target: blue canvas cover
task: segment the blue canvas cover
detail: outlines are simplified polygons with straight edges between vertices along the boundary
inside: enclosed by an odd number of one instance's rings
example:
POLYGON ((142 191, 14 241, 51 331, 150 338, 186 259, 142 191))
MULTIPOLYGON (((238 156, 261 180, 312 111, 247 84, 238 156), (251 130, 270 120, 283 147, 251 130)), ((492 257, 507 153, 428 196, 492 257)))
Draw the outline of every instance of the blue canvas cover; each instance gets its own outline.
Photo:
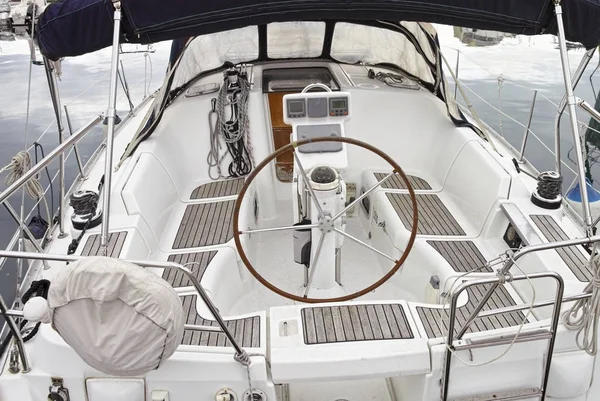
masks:
MULTIPOLYGON (((554 14, 553 0, 304 0, 300 1, 278 0, 121 0, 123 15, 122 40, 131 43, 150 43, 172 39, 183 38, 253 25, 296 20, 358 20, 421 21, 531 35, 557 32, 554 14)), ((64 0, 48 6, 40 17, 37 37, 42 53, 52 60, 67 56, 75 56, 110 46, 112 42, 112 2, 108 0, 64 0)), ((567 39, 591 48, 600 44, 600 0, 562 0, 567 39)))

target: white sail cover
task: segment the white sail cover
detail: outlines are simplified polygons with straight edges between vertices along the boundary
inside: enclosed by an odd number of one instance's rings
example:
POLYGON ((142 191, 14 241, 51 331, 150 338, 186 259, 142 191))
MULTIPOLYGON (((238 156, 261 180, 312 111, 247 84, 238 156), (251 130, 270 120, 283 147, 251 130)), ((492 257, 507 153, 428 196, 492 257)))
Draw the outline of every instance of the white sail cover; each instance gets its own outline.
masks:
POLYGON ((63 267, 53 279, 49 291, 48 302, 52 310, 52 326, 88 365, 106 374, 121 376, 142 375, 157 368, 174 353, 183 336, 184 320, 180 298, 169 284, 157 275, 134 264, 106 257, 90 257, 63 267))

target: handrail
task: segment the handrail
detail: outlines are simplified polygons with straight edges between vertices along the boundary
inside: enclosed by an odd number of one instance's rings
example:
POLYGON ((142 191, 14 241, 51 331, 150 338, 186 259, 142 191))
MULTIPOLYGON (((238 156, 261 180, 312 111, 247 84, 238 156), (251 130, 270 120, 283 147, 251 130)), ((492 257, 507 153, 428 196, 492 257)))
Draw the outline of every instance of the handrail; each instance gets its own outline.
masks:
MULTIPOLYGON (((249 365, 250 361, 248 356, 244 349, 239 345, 227 327, 218 310, 209 297, 192 271, 182 265, 172 262, 140 260, 123 260, 145 268, 149 267, 156 268, 173 269, 182 272, 189 279, 217 322, 221 330, 226 336, 231 343, 236 352, 235 359, 242 364, 249 365)), ((72 255, 43 254, 30 252, 6 251, 0 251, 0 257, 19 259, 25 259, 55 261, 64 262, 74 262, 86 258, 86 256, 72 255)), ((10 326, 17 341, 22 360, 26 360, 26 357, 22 340, 17 326, 10 326)), ((13 317, 6 315, 8 308, 0 310, 0 315, 5 315, 7 321, 14 321, 13 317)), ((0 294, 0 309, 5 302, 3 298, 0 294)))
MULTIPOLYGON (((553 312, 551 320, 551 327, 546 357, 544 363, 544 373, 541 386, 542 400, 545 396, 555 341, 564 291, 564 282, 560 274, 553 272, 546 272, 542 273, 534 273, 527 275, 514 276, 511 280, 529 280, 539 278, 553 278, 557 284, 556 295, 553 312)), ((452 293, 450 301, 450 313, 448 325, 448 333, 446 341, 446 358, 444 362, 444 377, 442 383, 442 400, 447 400, 448 394, 452 352, 453 354, 454 340, 455 321, 458 299, 460 294, 468 288, 477 285, 493 284, 494 289, 504 277, 494 277, 492 278, 475 280, 462 283, 452 293)), ((468 320, 463 327, 455 337, 460 340, 462 336, 474 319, 468 320)), ((487 300, 483 299, 479 305, 485 304, 487 300)))
MULTIPOLYGON (((498 272, 498 274, 503 276, 509 273, 510 269, 515 262, 522 257, 530 253, 546 250, 593 243, 594 242, 600 241, 600 235, 596 235, 596 236, 572 239, 535 245, 526 246, 513 255, 498 272)), ((467 319, 465 324, 458 334, 458 338, 462 337, 465 333, 467 328, 478 315, 491 296, 492 296, 499 284, 498 282, 493 282, 492 286, 488 289, 486 293, 467 319)))
POLYGON ((7 188, 0 194, 0 203, 4 202, 9 197, 14 193, 24 184, 55 159, 62 154, 67 149, 84 136, 96 125, 103 119, 103 115, 98 115, 93 119, 81 128, 66 140, 60 144, 45 157, 7 188))
MULTIPOLYGON (((559 104, 558 108, 558 112, 555 118, 555 154, 556 158, 555 163, 556 172, 561 173, 560 144, 560 124, 562 116, 567 106, 567 94, 565 94, 559 104)), ((596 50, 595 47, 586 51, 576 71, 573 76, 571 83, 573 89, 575 89, 584 73, 585 70, 592 58, 596 50)))
POLYGON ((596 121, 600 122, 600 112, 599 112, 590 104, 584 100, 579 98, 576 98, 576 102, 579 107, 591 115, 591 117, 595 119, 596 121))

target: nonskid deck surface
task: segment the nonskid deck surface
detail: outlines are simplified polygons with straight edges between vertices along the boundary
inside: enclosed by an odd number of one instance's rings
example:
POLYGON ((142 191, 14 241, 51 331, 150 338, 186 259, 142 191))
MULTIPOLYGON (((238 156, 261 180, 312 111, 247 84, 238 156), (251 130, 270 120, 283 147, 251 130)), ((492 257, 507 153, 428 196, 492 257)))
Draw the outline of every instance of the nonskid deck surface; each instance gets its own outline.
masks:
MULTIPOLYGON (((407 189, 405 182, 399 174, 395 174, 380 186, 385 189, 407 189)), ((414 190, 430 190, 432 189, 429 183, 425 180, 419 177, 411 175, 406 175, 409 181, 414 190)), ((373 173, 378 182, 385 178, 389 174, 385 173, 373 173)))
MULTIPOLYGON (((579 281, 584 282, 590 282, 594 276, 588 263, 589 255, 585 254, 581 247, 577 246, 558 248, 555 250, 579 281)), ((534 223, 540 230, 549 242, 568 240, 570 238, 558 224, 552 216, 544 215, 529 215, 534 223)))
POLYGON ((342 342, 374 340, 410 339, 414 337, 401 304, 371 304, 369 305, 352 305, 325 307, 311 307, 302 309, 302 316, 304 341, 307 345, 342 342))
POLYGON ((244 178, 236 178, 234 179, 230 179, 208 182, 210 183, 203 184, 196 188, 192 193, 190 197, 191 200, 200 199, 204 199, 237 195, 240 191, 244 182, 244 178))
MULTIPOLYGON (((226 325, 234 337, 237 343, 242 347, 249 347, 256 348, 260 347, 261 340, 260 335, 260 316, 245 317, 247 318, 225 320, 226 325)), ((224 333, 190 330, 185 330, 181 345, 228 347, 231 346, 224 333)), ((216 321, 206 319, 199 315, 196 309, 197 295, 187 295, 182 297, 182 302, 184 314, 186 318, 186 324, 209 326, 218 326, 216 321)))

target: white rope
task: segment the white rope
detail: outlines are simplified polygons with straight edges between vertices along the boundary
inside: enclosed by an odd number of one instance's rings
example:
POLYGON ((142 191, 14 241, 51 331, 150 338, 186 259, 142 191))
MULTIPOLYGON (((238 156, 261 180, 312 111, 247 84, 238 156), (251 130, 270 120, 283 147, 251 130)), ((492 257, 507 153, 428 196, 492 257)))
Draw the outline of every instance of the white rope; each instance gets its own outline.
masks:
POLYGON ((598 329, 600 310, 600 256, 598 253, 599 243, 595 242, 593 246, 592 255, 587 263, 589 268, 593 273, 592 279, 585 288, 584 292, 593 293, 590 298, 583 299, 576 301, 568 311, 563 316, 565 326, 570 330, 577 331, 576 338, 577 346, 582 350, 593 356, 597 354, 597 347, 598 329))
MULTIPOLYGON (((29 170, 31 169, 31 159, 29 153, 25 151, 19 151, 11 160, 9 164, 0 169, 0 174, 7 172, 8 173, 5 179, 5 183, 8 187, 15 182, 29 170)), ((44 196, 45 192, 39 181, 39 176, 35 175, 23 184, 24 190, 31 199, 38 200, 43 200, 48 216, 48 221, 50 224, 51 220, 49 208, 44 196)))
MULTIPOLYGON (((536 298, 536 293, 534 285, 528 275, 519 267, 514 259, 509 254, 508 257, 516 268, 525 276, 531 287, 532 291, 532 300, 530 306, 519 327, 512 341, 502 353, 490 360, 478 363, 473 363, 466 361, 459 356, 456 351, 451 348, 448 344, 445 344, 447 348, 456 359, 466 366, 471 367, 479 367, 487 365, 499 360, 508 353, 516 342, 524 326, 527 322, 532 312, 536 298)), ((459 279, 480 269, 487 266, 492 266, 501 263, 502 259, 498 258, 485 265, 474 269, 459 276, 454 280, 448 294, 452 294, 451 293, 459 279), (496 261, 500 259, 500 263, 496 261)), ((442 311, 448 312, 449 308, 447 308, 450 297, 445 297, 442 306, 442 311)), ((443 318, 444 314, 440 312, 440 322, 439 327, 450 327, 443 324, 443 318)), ((506 282, 506 278, 502 277, 499 284, 502 285, 506 282)), ((445 315, 449 317, 447 313, 445 315)))

